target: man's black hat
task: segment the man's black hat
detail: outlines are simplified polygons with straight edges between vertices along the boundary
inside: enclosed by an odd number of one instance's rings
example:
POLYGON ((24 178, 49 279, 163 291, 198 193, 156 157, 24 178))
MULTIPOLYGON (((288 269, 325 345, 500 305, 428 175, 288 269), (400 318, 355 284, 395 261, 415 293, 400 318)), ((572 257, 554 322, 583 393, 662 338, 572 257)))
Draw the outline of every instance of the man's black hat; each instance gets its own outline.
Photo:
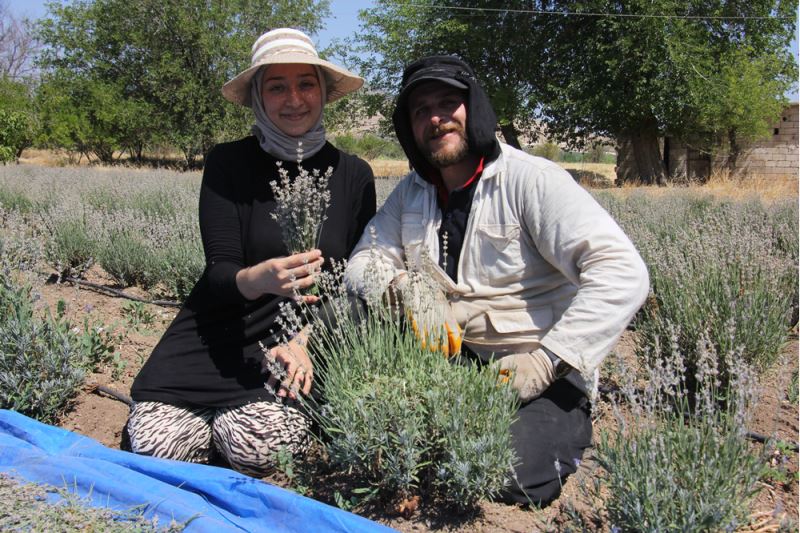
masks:
POLYGON ((438 55, 423 58, 408 65, 404 71, 400 91, 392 118, 396 134, 412 166, 422 176, 428 178, 432 172, 437 172, 422 154, 414 141, 408 106, 408 98, 412 91, 425 82, 434 81, 444 83, 465 91, 467 95, 467 125, 466 129, 470 153, 486 158, 487 162, 496 158, 500 150, 495 134, 497 119, 488 96, 479 84, 471 67, 459 58, 447 55, 438 55))

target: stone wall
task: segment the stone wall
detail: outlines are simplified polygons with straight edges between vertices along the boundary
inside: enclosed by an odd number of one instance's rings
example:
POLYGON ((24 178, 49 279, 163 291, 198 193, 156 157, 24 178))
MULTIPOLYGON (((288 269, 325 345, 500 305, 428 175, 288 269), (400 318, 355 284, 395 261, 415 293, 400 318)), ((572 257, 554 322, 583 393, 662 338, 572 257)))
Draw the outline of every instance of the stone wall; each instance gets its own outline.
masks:
MULTIPOLYGON (((797 177, 800 170, 800 121, 798 115, 798 102, 793 102, 783 112, 779 120, 773 125, 770 138, 753 143, 745 147, 737 163, 738 173, 763 176, 786 176, 797 177)), ((702 150, 701 147, 709 146, 708 140, 700 139, 684 142, 671 138, 668 141, 668 153, 665 157, 669 173, 674 176, 705 180, 716 171, 726 170, 729 155, 723 150, 716 149, 712 155, 710 150, 702 150)))

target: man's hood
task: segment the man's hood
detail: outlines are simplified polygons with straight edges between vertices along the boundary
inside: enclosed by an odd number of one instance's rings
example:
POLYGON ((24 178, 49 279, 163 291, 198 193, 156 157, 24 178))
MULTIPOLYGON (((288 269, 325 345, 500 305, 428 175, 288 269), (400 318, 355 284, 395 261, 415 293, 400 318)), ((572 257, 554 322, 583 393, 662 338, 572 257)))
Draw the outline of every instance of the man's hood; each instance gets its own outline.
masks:
POLYGON ((480 157, 484 157, 487 163, 495 159, 500 153, 500 146, 495 135, 497 119, 488 96, 478 82, 471 67, 455 56, 442 55, 427 57, 414 62, 407 66, 403 74, 400 93, 397 98, 395 110, 392 117, 396 135, 414 170, 428 181, 433 181, 431 176, 438 175, 438 170, 429 163, 417 146, 413 136, 408 105, 409 96, 413 89, 425 82, 436 81, 448 84, 463 90, 467 93, 467 121, 466 130, 468 141, 469 152, 480 157))

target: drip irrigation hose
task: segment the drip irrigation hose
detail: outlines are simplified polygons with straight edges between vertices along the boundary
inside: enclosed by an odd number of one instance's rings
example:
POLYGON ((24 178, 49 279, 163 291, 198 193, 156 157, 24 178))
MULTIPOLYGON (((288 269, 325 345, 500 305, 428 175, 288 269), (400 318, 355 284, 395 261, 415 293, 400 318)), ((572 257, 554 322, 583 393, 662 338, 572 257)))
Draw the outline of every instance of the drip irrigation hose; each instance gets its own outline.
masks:
POLYGON ((78 285, 87 287, 94 290, 135 301, 165 307, 179 307, 183 304, 167 300, 150 300, 132 295, 128 294, 121 290, 112 288, 106 286, 75 278, 69 277, 65 277, 60 280, 78 285))

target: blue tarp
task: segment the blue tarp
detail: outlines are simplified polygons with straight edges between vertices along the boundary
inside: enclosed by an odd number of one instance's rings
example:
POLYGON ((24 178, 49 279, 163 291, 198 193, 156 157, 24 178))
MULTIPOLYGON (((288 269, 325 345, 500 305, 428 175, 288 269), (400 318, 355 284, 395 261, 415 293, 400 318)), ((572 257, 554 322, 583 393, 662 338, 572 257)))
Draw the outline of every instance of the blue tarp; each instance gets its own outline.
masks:
POLYGON ((144 505, 146 518, 158 517, 159 524, 166 525, 173 519, 180 524, 190 521, 185 531, 195 532, 245 531, 250 532, 388 532, 393 530, 369 520, 224 468, 147 457, 105 447, 90 438, 38 422, 13 411, 0 410, 0 471, 30 482, 41 483, 67 489, 91 500, 92 505, 125 511, 144 505))

